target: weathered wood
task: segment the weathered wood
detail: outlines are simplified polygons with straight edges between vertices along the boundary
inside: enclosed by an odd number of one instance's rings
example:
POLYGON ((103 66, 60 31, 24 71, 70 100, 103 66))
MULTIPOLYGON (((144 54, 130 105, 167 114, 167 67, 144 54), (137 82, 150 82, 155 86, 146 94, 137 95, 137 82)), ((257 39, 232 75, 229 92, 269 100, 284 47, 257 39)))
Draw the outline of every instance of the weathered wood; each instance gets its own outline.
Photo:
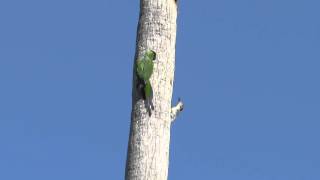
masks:
POLYGON ((133 77, 132 103, 131 124, 127 158, 125 180, 166 180, 168 176, 169 157, 170 129, 172 119, 171 112, 171 104, 173 87, 175 63, 176 26, 177 10, 177 5, 175 0, 140 0, 140 14, 138 27, 137 38, 135 61, 142 56, 147 49, 154 50, 157 54, 155 62, 153 75, 151 77, 151 82, 153 89, 153 99, 152 101, 154 108, 150 117, 147 111, 143 100, 140 95, 136 90, 136 75, 134 70, 133 77))

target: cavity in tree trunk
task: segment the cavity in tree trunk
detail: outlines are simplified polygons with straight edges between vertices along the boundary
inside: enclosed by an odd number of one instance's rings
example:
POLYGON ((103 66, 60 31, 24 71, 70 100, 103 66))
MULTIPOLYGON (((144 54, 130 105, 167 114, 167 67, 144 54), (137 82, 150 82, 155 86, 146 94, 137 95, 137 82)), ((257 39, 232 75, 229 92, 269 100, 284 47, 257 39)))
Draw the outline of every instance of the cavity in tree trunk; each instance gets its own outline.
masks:
POLYGON ((171 108, 172 93, 173 87, 175 63, 176 28, 177 10, 177 4, 176 0, 140 0, 140 14, 138 26, 136 50, 133 72, 132 107, 130 135, 129 139, 125 178, 127 180, 166 180, 168 176, 169 154, 170 132, 170 127, 177 114, 182 110, 183 105, 180 101, 175 107, 171 108), (152 50, 157 54, 154 63, 153 73, 150 80, 153 90, 153 95, 152 102, 154 109, 151 110, 151 114, 149 114, 145 104, 146 103, 141 94, 137 89, 137 79, 136 68, 137 60, 141 58, 147 50, 152 50))

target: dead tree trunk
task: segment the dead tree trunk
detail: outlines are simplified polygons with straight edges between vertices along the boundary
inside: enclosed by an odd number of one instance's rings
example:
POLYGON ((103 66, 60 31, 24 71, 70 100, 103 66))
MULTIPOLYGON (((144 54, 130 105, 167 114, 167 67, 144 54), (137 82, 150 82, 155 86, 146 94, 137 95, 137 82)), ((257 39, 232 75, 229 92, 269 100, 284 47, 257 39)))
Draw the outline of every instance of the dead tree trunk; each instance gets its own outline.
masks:
POLYGON ((148 50, 152 50, 156 52, 156 59, 154 62, 154 70, 150 81, 153 88, 153 97, 152 102, 154 107, 150 117, 146 108, 144 100, 138 92, 136 87, 137 79, 135 72, 135 66, 134 64, 132 99, 132 103, 131 124, 125 175, 125 180, 166 180, 168 176, 169 155, 170 133, 170 127, 177 114, 182 110, 182 103, 180 102, 172 109, 171 104, 174 78, 175 60, 176 28, 177 8, 177 4, 176 0, 140 0, 140 14, 138 26, 135 62, 148 50))

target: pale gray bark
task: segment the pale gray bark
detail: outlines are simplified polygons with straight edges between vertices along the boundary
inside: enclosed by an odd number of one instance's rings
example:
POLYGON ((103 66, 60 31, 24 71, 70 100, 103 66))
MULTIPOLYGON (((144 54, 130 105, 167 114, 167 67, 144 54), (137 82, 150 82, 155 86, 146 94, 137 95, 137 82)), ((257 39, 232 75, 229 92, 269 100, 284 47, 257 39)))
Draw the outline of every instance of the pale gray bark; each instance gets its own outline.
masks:
POLYGON ((169 154, 170 132, 170 128, 172 120, 182 109, 182 103, 179 103, 175 108, 171 109, 171 103, 174 77, 175 61, 176 27, 177 9, 176 0, 140 0, 140 13, 137 38, 135 62, 143 55, 146 50, 152 50, 156 52, 156 57, 153 75, 151 77, 151 82, 153 89, 153 102, 154 108, 150 117, 145 107, 144 101, 136 90, 136 75, 134 70, 133 79, 132 107, 131 120, 131 124, 127 158, 125 180, 166 180, 168 176, 169 154))

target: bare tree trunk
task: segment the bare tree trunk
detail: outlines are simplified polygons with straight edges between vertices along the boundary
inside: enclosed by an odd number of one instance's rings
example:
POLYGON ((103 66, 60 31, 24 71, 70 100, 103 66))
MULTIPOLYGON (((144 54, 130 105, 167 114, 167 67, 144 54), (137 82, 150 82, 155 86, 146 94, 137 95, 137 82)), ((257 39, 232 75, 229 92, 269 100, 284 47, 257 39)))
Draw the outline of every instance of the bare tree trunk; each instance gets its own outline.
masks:
POLYGON ((135 63, 148 50, 152 50, 156 52, 156 59, 154 63, 154 70, 150 81, 153 88, 153 98, 152 102, 154 106, 154 110, 152 110, 151 116, 149 116, 142 97, 137 91, 136 87, 137 79, 134 65, 132 103, 131 124, 127 158, 125 180, 166 180, 168 176, 169 155, 170 129, 171 124, 178 112, 182 110, 182 104, 180 101, 176 107, 171 108, 171 103, 174 77, 175 61, 176 27, 177 9, 176 0, 140 0, 140 13, 137 36, 135 63))

